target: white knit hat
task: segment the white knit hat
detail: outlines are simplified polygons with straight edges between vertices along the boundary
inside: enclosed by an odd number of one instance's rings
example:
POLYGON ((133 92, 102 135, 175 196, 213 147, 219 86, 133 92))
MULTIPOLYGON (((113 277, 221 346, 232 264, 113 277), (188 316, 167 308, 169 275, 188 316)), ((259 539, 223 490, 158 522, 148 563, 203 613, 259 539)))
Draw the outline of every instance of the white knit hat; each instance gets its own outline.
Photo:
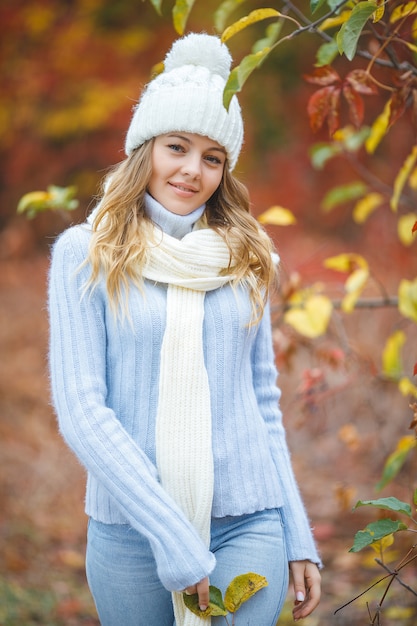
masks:
POLYGON ((208 137, 222 145, 227 151, 229 169, 233 170, 237 161, 243 141, 243 123, 239 104, 236 95, 232 97, 228 112, 223 105, 223 91, 229 75, 232 59, 227 47, 218 37, 205 34, 192 33, 176 41, 164 60, 164 71, 148 84, 135 108, 131 123, 126 136, 125 151, 128 155, 150 138, 173 131, 196 133, 208 137))

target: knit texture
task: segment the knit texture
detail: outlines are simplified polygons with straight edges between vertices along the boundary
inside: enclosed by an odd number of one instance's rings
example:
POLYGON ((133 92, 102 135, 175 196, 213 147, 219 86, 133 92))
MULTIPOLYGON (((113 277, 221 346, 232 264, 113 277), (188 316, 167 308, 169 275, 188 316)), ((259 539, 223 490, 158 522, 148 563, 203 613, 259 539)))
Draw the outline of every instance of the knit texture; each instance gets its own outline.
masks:
POLYGON ((129 155, 147 140, 165 133, 179 131, 194 133, 209 137, 225 148, 227 152, 229 169, 233 170, 239 155, 243 140, 243 123, 239 103, 234 95, 227 111, 223 104, 223 93, 230 70, 232 59, 227 47, 218 37, 205 34, 192 33, 175 42, 165 58, 164 71, 150 82, 145 89, 135 109, 126 137, 125 152, 129 155))
MULTIPOLYGON (((218 275, 229 266, 230 253, 227 246, 219 235, 210 229, 192 231, 179 241, 165 233, 149 233, 147 240, 158 241, 149 250, 148 261, 143 271, 143 277, 168 285, 166 326, 162 344, 159 385, 159 398, 156 425, 156 460, 162 486, 175 501, 196 529, 208 548, 210 544, 210 524, 213 496, 214 473, 211 435, 212 431, 209 383, 204 361, 203 338, 204 301, 206 291, 219 288, 233 277, 218 275)), ((184 605, 182 594, 174 593, 173 600, 176 623, 183 626, 202 626, 210 623, 210 619, 202 619, 190 612, 184 605)))
MULTIPOLYGON (((129 524, 148 539, 155 557, 159 579, 169 591, 180 591, 211 574, 215 566, 215 559, 179 506, 161 485, 156 466, 155 430, 159 393, 160 358, 166 322, 167 290, 164 285, 146 279, 142 292, 132 286, 129 297, 130 322, 115 319, 110 308, 103 279, 91 294, 80 297, 92 269, 82 265, 87 255, 92 229, 84 224, 67 229, 54 243, 49 281, 50 367, 52 396, 62 436, 87 470, 86 513, 102 523, 129 524)), ((236 516, 268 508, 281 507, 289 561, 307 559, 320 563, 308 520, 291 466, 279 404, 280 392, 277 386, 268 306, 259 325, 248 330, 251 309, 247 293, 226 286, 207 292, 204 301, 203 344, 205 364, 210 388, 214 472, 213 517, 236 516)), ((166 233, 183 237, 201 215, 201 208, 184 220, 149 202, 147 213, 166 233)))

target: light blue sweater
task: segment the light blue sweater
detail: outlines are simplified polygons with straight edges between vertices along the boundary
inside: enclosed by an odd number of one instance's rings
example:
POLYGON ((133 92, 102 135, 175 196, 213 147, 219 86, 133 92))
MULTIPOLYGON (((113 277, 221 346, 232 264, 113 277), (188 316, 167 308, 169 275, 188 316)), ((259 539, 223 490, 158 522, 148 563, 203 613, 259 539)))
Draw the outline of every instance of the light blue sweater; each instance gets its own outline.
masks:
MULTIPOLYGON (((166 285, 145 281, 143 294, 133 286, 129 296, 130 321, 118 322, 110 310, 103 280, 92 293, 80 297, 90 272, 89 266, 80 267, 87 255, 91 231, 87 224, 68 228, 57 240, 53 249, 49 288, 50 336, 50 368, 53 399, 63 437, 87 470, 86 514, 101 522, 129 524, 149 539, 156 559, 160 580, 169 591, 181 590, 210 574, 216 561, 177 506, 165 492, 158 481, 155 459, 155 426, 158 398, 159 361, 166 316, 166 285)), ((206 365, 211 392, 214 468, 214 496, 212 513, 214 517, 235 516, 269 508, 282 507, 289 561, 307 559, 320 563, 314 541, 291 466, 280 410, 268 309, 256 328, 247 329, 251 313, 248 295, 241 289, 236 293, 228 286, 207 293, 205 298, 204 341, 206 365)), ((182 238, 202 214, 204 206, 187 216, 173 215, 148 196, 147 210, 153 221, 173 237, 182 238)))

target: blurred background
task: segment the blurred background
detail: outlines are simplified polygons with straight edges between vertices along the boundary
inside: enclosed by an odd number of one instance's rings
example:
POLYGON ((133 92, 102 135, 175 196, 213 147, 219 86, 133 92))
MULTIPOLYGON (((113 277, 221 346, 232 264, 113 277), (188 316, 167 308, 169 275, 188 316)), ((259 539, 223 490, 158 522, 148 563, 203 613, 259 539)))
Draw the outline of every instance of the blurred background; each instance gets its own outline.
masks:
MULTIPOLYGON (((50 247, 57 235, 70 224, 83 220, 93 205, 106 169, 124 158, 124 138, 137 96, 176 37, 168 9, 159 17, 149 2, 134 0, 0 0, 0 349, 0 625, 98 625, 84 577, 85 518, 83 511, 84 473, 60 439, 50 402, 47 370, 48 324, 45 298, 50 247), (75 212, 45 212, 30 220, 15 211, 22 195, 51 185, 76 186, 79 206, 75 212)), ((277 317, 274 335, 283 396, 282 403, 294 465, 325 564, 323 603, 317 613, 306 621, 307 625, 367 623, 366 600, 358 601, 334 616, 334 611, 355 596, 381 573, 369 552, 365 556, 348 553, 356 531, 368 524, 369 514, 351 510, 358 498, 372 499, 387 455, 407 430, 412 417, 407 399, 399 395, 397 386, 379 376, 381 347, 387 335, 399 323, 397 310, 359 310, 334 321, 325 337, 312 341, 299 337, 277 317)), ((305 107, 313 89, 302 77, 312 71, 317 42, 307 37, 282 45, 250 79, 239 97, 246 122, 245 145, 235 173, 249 186, 255 216, 276 204, 290 208, 298 222, 290 227, 267 226, 282 258, 282 285, 301 280, 308 284, 323 281, 334 298, 343 296, 343 278, 323 269, 323 259, 339 252, 365 252, 387 294, 392 293, 401 275, 413 280, 417 270, 416 257, 393 238, 394 220, 386 211, 360 226, 352 221, 349 204, 325 216, 320 207, 326 188, 352 178, 349 166, 336 160, 318 172, 310 165, 309 148, 327 135, 312 135, 305 107)), ((410 147, 410 131, 404 120, 374 159, 380 177, 398 170, 410 147)), ((415 625, 415 602, 399 585, 383 624, 415 625)), ((387 491, 407 501, 415 479, 416 461, 411 459, 387 491)), ((208 16, 219 3, 208 0, 194 7, 186 29, 213 32, 208 16)), ((237 62, 256 38, 256 27, 229 42, 231 51, 237 62)), ((377 97, 366 106, 370 121, 380 107, 377 97)), ((412 369, 416 349, 405 354, 405 368, 412 369)), ((290 623, 291 596, 281 622, 290 623)), ((378 591, 371 591, 371 599, 378 599, 378 591)), ((343 74, 343 60, 337 69, 343 74)))

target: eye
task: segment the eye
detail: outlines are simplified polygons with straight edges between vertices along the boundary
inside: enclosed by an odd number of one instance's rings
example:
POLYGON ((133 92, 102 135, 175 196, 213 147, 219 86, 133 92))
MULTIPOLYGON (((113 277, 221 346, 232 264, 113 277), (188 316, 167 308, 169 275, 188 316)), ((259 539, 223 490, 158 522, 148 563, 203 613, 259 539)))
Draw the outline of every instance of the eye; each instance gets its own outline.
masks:
POLYGON ((222 165, 223 163, 222 159, 216 156, 212 155, 207 155, 205 158, 205 160, 214 165, 222 165))
POLYGON ((174 152, 184 152, 184 147, 180 144, 168 144, 168 148, 174 152))

